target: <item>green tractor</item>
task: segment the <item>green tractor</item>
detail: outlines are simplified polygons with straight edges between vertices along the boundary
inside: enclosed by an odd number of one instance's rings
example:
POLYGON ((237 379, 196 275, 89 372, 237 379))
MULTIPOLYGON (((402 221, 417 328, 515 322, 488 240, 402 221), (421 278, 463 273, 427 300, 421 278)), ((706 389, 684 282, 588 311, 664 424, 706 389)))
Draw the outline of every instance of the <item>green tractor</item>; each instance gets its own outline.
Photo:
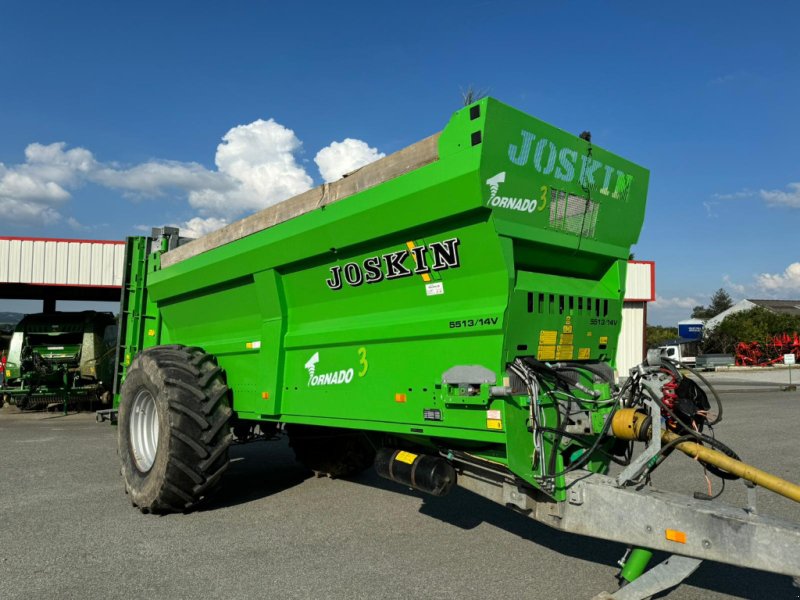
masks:
POLYGON ((18 323, 11 338, 3 387, 3 400, 22 409, 39 409, 54 405, 78 407, 85 403, 110 402, 109 387, 113 377, 113 364, 117 327, 114 315, 108 312, 83 311, 74 313, 66 312, 43 313, 27 315, 18 323))

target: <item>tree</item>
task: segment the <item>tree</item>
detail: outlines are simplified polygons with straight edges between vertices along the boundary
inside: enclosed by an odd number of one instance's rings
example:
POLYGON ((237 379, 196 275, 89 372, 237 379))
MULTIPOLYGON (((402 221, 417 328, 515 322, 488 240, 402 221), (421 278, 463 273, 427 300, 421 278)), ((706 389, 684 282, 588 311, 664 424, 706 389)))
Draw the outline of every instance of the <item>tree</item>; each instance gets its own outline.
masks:
POLYGON ((646 330, 646 342, 648 348, 655 348, 661 345, 666 341, 676 339, 678 336, 678 329, 673 327, 667 327, 656 325, 647 325, 646 330))
POLYGON ((759 342, 763 345, 767 344, 775 335, 800 331, 800 318, 784 314, 778 314, 762 307, 755 307, 749 310, 737 312, 728 316, 720 323, 707 333, 702 345, 703 353, 734 353, 737 342, 759 342))
POLYGON ((487 96, 488 94, 488 89, 479 89, 475 88, 471 83, 466 89, 461 88, 461 94, 464 107, 467 106, 487 96))
POLYGON ((714 317, 733 306, 733 301, 731 297, 724 288, 719 288, 712 296, 708 308, 702 305, 694 307, 691 317, 699 319, 709 319, 714 317))

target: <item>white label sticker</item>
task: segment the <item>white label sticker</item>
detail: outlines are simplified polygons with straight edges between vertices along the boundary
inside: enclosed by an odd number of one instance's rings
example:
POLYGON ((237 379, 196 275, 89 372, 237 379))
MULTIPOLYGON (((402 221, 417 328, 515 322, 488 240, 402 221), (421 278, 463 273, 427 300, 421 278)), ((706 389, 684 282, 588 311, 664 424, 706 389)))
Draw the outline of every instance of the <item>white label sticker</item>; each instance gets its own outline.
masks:
POLYGON ((444 294, 443 282, 436 282, 434 283, 426 284, 426 292, 427 296, 440 295, 444 294))
POLYGON ((487 410, 487 419, 493 419, 500 420, 501 418, 501 411, 499 410, 487 410))

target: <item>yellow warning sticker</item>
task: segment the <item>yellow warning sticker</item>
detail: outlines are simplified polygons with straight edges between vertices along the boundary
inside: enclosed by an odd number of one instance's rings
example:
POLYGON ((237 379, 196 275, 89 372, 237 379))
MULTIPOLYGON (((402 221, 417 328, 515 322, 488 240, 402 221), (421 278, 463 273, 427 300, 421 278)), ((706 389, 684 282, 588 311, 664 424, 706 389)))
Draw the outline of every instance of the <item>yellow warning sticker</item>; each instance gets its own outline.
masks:
POLYGON ((410 452, 404 451, 399 451, 395 457, 395 460, 401 462, 408 464, 413 464, 415 459, 416 461, 417 455, 410 452))
POLYGON ((487 429, 498 430, 502 430, 502 421, 498 419, 487 419, 487 429))
POLYGON ((579 360, 583 360, 590 359, 591 357, 591 353, 590 348, 579 348, 578 353, 578 358, 579 360))
POLYGON ((539 344, 540 346, 545 345, 556 345, 557 340, 558 332, 554 330, 542 330, 540 333, 539 344))
POLYGON ((556 356, 556 345, 546 345, 548 346, 539 345, 537 353, 537 360, 555 360, 556 356))
POLYGON ((571 333, 563 333, 561 336, 561 344, 564 345, 572 345, 573 343, 573 334, 571 333))
POLYGON ((556 358, 559 360, 570 360, 573 358, 574 350, 574 346, 570 345, 562 345, 557 347, 556 358))

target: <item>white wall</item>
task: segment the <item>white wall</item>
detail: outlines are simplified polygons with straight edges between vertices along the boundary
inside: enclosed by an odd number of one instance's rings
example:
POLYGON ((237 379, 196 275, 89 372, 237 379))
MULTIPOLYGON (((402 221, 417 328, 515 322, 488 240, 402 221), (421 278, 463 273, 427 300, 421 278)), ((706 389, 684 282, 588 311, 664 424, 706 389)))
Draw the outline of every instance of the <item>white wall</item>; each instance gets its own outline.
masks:
POLYGON ((646 323, 646 302, 629 302, 625 301, 623 305, 621 329, 616 360, 616 369, 618 377, 627 377, 629 370, 643 361, 645 354, 644 338, 646 323))
POLYGON ((626 277, 625 299, 629 300, 648 301, 655 300, 655 270, 653 261, 629 261, 627 266, 626 277))
POLYGON ((625 289, 625 300, 623 304, 622 319, 620 336, 616 358, 616 371, 618 377, 627 377, 629 370, 643 361, 646 354, 645 339, 647 306, 647 302, 655 300, 655 264, 651 261, 629 261, 627 267, 625 289))
POLYGON ((19 283, 53 285, 120 286, 122 282, 125 243, 69 240, 24 239, 18 238, 0 238, 0 283, 19 283))

